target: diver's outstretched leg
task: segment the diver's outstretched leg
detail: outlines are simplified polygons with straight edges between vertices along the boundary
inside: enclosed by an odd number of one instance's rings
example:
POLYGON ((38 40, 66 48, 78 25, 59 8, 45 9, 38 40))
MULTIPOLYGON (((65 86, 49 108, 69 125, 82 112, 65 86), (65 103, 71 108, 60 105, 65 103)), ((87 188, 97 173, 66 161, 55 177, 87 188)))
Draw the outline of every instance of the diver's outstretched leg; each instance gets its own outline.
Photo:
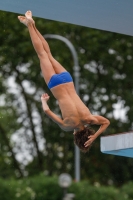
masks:
POLYGON ((40 62, 41 69, 45 80, 46 82, 47 83, 48 83, 51 77, 56 73, 50 60, 47 53, 44 48, 42 42, 38 36, 33 26, 33 21, 30 20, 25 18, 26 17, 20 16, 17 18, 19 19, 21 23, 25 24, 28 28, 32 43, 37 54, 39 58, 40 62))
POLYGON ((58 74, 62 72, 66 71, 66 70, 58 61, 54 59, 51 53, 49 46, 47 42, 41 34, 37 29, 35 25, 35 23, 32 17, 32 13, 31 11, 27 11, 25 14, 25 15, 27 19, 32 21, 34 23, 32 23, 35 30, 38 36, 42 42, 44 48, 47 53, 50 60, 54 68, 55 72, 56 73, 58 74))

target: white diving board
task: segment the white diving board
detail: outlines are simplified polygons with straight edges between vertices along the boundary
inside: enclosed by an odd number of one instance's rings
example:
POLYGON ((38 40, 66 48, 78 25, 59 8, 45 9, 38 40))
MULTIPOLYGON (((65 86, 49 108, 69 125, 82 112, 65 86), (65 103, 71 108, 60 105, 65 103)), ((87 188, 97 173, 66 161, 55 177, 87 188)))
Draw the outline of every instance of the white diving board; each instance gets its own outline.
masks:
MULTIPOLYGON (((0 10, 2 10, 16 13, 23 14, 28 10, 32 10, 34 16, 47 19, 63 22, 79 25, 92 28, 103 30, 119 33, 133 36, 133 0, 38 0, 36 1, 32 0, 26 1, 28 0, 0 0, 0 10)), ((10 15, 9 18, 10 21, 10 15)), ((89 35, 89 29, 88 32, 89 35)))
POLYGON ((122 133, 114 135, 104 136, 100 138, 100 148, 102 153, 115 155, 120 156, 129 157, 133 158, 133 132, 129 132, 125 133, 122 133))

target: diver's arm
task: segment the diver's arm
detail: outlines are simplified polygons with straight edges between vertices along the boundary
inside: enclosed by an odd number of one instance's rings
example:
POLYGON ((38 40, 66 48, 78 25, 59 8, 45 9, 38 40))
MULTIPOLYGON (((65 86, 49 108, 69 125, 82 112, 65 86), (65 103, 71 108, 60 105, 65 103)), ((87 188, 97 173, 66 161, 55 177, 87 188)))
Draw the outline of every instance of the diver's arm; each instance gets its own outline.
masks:
POLYGON ((57 124, 60 126, 63 126, 63 120, 54 113, 49 109, 48 109, 44 111, 47 116, 51 119, 57 124))
POLYGON ((44 94, 43 94, 41 98, 42 104, 43 109, 46 115, 50 118, 56 123, 60 126, 63 126, 63 120, 50 110, 49 106, 48 106, 47 102, 49 99, 50 98, 48 94, 46 93, 44 94))
POLYGON ((90 123, 93 124, 101 125, 97 132, 93 135, 91 135, 89 136, 87 141, 85 143, 85 147, 89 146, 100 134, 106 130, 110 123, 109 120, 101 116, 93 116, 91 119, 90 123))
POLYGON ((95 134, 96 139, 100 134, 106 130, 110 123, 110 122, 107 118, 100 116, 94 116, 93 123, 99 125, 101 125, 97 132, 95 134))

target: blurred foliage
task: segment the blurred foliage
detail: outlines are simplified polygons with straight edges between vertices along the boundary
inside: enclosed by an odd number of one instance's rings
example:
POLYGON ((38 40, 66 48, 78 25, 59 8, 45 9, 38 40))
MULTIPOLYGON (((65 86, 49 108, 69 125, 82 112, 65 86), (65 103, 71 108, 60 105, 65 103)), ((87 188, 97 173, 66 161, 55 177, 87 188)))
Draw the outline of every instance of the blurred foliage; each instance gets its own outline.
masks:
MULTIPOLYGON (((37 176, 21 179, 23 180, 12 180, 14 179, 6 180, 0 179, 0 199, 3 200, 13 199, 14 200, 24 200, 22 199, 29 200, 40 200, 44 199, 51 200, 61 200, 64 194, 63 189, 58 185, 58 181, 57 177, 47 177, 42 174, 37 176)), ((67 192, 69 193, 73 193, 75 196, 74 200, 82 200, 84 197, 84 200, 98 200, 96 199, 103 200, 132 200, 133 198, 133 183, 131 182, 125 184, 121 187, 117 188, 110 186, 101 186, 98 182, 93 185, 92 185, 87 181, 82 181, 78 183, 73 182, 71 186, 69 187, 67 192)))
MULTIPOLYGON (((74 176, 74 154, 73 133, 65 133, 55 124, 43 114, 40 98, 42 93, 47 92, 51 97, 49 101, 49 106, 53 112, 60 114, 58 105, 45 83, 42 76, 39 65, 39 61, 31 43, 27 28, 18 21, 17 14, 9 13, 1 11, 0 16, 1 31, 0 32, 0 103, 0 176, 4 178, 30 176, 40 173, 42 171, 49 176, 66 172, 74 176)), ((64 36, 72 42, 78 54, 80 69, 80 96, 84 103, 88 106, 92 113, 102 115, 108 118, 112 122, 110 126, 104 134, 113 134, 132 130, 133 112, 132 100, 133 98, 133 80, 132 76, 133 72, 133 38, 129 36, 108 32, 96 30, 84 27, 37 18, 34 18, 39 31, 43 34, 56 34, 64 36), (114 114, 116 103, 120 106, 118 119, 114 114), (125 111, 124 118, 121 118, 123 108, 125 111)), ((110 185, 112 184, 121 185, 130 180, 133 180, 133 164, 132 159, 110 155, 103 155, 100 151, 100 143, 98 138, 89 153, 85 154, 81 154, 81 175, 82 179, 89 180, 92 184, 98 181, 102 184, 110 185)), ((67 46, 60 41, 47 39, 53 55, 73 76, 73 61, 72 56, 67 46)))

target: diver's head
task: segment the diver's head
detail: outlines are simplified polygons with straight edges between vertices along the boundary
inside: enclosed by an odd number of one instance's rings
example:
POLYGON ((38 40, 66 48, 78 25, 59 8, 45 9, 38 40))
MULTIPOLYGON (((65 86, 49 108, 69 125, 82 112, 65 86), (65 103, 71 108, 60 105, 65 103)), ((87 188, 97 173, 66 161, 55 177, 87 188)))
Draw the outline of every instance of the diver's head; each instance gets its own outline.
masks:
POLYGON ((79 147, 82 152, 86 153, 88 150, 89 152, 89 150, 92 145, 92 144, 86 147, 84 146, 86 145, 84 145, 87 140, 88 140, 88 136, 96 134, 95 133, 95 132, 92 128, 88 127, 83 127, 85 128, 79 131, 74 131, 74 143, 79 147))

